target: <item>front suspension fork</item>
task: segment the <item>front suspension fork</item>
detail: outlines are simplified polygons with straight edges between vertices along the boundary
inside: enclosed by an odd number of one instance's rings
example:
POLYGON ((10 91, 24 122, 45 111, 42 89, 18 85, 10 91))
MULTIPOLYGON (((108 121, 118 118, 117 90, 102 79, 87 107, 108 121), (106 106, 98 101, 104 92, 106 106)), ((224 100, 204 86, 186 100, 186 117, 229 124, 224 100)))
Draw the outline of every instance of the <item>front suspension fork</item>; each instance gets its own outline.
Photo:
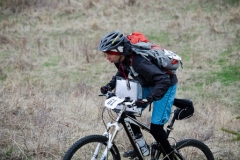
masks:
MULTIPOLYGON (((101 160, 105 160, 107 157, 108 152, 111 148, 113 144, 113 140, 114 140, 117 134, 120 129, 120 127, 118 123, 116 121, 115 123, 109 122, 107 126, 107 130, 103 133, 103 136, 106 136, 108 139, 107 146, 104 151, 102 157, 101 155, 101 160), (114 127, 115 129, 112 135, 109 131, 111 127, 114 127)), ((102 146, 102 143, 99 143, 96 148, 92 157, 91 160, 95 160, 98 156, 100 150, 102 146)))

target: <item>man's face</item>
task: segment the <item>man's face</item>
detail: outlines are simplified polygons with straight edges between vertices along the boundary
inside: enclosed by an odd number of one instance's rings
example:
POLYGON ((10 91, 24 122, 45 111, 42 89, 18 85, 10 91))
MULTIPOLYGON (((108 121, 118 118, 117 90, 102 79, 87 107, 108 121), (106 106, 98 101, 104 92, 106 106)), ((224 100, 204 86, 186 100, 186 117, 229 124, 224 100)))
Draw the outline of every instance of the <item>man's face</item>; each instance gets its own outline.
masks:
POLYGON ((119 61, 120 55, 109 54, 105 53, 106 57, 107 60, 112 63, 117 63, 119 61))

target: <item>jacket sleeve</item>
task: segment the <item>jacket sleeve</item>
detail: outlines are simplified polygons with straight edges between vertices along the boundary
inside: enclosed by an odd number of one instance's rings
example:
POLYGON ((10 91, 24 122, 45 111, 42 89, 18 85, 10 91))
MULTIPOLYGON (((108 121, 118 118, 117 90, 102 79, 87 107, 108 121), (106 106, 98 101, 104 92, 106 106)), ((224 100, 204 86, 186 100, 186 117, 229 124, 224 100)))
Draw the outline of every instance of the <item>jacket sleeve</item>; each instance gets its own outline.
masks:
POLYGON ((170 77, 171 76, 167 74, 151 62, 145 59, 143 59, 140 61, 141 62, 137 64, 135 69, 138 74, 139 72, 139 76, 141 76, 141 78, 145 79, 149 86, 149 83, 151 87, 151 91, 150 94, 146 97, 149 101, 153 101, 158 100, 162 98, 169 88, 171 84, 170 77))
MULTIPOLYGON (((118 70, 116 74, 115 73, 115 77, 114 75, 108 84, 110 86, 111 90, 115 89, 116 83, 116 77, 118 76, 119 77, 123 77, 124 79, 124 75, 118 70)), ((129 72, 124 66, 124 72, 127 76, 129 73, 129 72)), ((118 65, 119 67, 119 64, 115 64, 116 68, 119 68, 118 65)))
POLYGON ((122 77, 124 76, 118 71, 117 71, 116 75, 112 77, 113 78, 109 81, 108 85, 110 86, 111 90, 115 89, 116 83, 116 78, 117 76, 122 77))

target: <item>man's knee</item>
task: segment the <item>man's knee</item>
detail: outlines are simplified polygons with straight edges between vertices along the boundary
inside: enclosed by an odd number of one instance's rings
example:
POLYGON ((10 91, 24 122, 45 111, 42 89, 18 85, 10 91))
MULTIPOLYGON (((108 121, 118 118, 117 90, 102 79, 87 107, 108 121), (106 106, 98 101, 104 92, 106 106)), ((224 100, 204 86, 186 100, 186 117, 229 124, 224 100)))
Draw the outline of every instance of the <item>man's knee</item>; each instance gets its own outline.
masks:
POLYGON ((167 139, 167 135, 163 127, 165 126, 163 125, 159 125, 151 123, 150 130, 150 132, 154 137, 158 142, 159 137, 160 138, 167 139))

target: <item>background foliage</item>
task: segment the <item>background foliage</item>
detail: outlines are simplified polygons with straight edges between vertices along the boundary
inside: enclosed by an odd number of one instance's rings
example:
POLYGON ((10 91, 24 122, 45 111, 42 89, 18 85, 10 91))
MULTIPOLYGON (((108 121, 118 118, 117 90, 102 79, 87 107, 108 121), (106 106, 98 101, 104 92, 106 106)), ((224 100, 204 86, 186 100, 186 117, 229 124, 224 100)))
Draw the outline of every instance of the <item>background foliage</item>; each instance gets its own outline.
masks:
MULTIPOLYGON (((153 0, 146 1, 134 0, 119 1, 115 0, 50 0, 0 0, 0 134, 0 159, 59 159, 74 141, 82 137, 94 133, 102 133, 104 129, 101 119, 102 105, 105 99, 98 97, 100 86, 105 84, 115 74, 116 69, 104 59, 104 55, 97 51, 98 42, 104 34, 110 31, 120 29, 123 33, 128 34, 134 31, 139 31, 145 34, 151 42, 159 44, 163 47, 177 52, 183 58, 184 68, 177 71, 179 81, 177 98, 190 98, 194 103, 196 111, 194 116, 187 120, 176 122, 175 130, 171 135, 177 139, 194 138, 204 141, 211 149, 216 159, 236 159, 240 157, 239 148, 239 141, 230 141, 239 136, 239 119, 234 118, 239 116, 240 94, 239 90, 240 82, 240 0, 185 0, 181 1, 153 0)), ((121 140, 126 135, 122 131, 116 143, 120 150, 123 151, 129 149, 129 143, 121 140)), ((142 122, 149 123, 150 113, 146 112, 141 118, 142 122)), ((152 143, 152 136, 145 134, 148 143, 152 143)), ((111 120, 106 114, 104 120, 111 120)))

